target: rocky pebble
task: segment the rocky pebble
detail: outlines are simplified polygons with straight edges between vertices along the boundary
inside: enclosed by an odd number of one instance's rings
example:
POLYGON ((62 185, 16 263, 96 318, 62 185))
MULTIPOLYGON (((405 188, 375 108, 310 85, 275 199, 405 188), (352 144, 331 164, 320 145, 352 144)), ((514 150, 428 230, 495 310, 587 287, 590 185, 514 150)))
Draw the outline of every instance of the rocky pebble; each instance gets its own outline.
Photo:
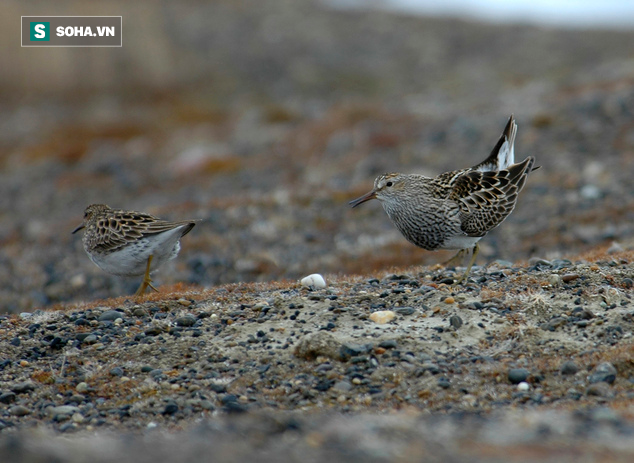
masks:
POLYGON ((396 316, 396 312, 389 310, 384 311, 377 311, 372 313, 369 318, 378 324, 385 324, 390 322, 394 320, 396 316))
POLYGON ((301 279, 301 285, 310 289, 322 289, 327 287, 326 282, 323 276, 319 274, 311 274, 301 279))
POLYGON ((529 369, 521 368, 515 368, 508 371, 508 380, 513 384, 518 384, 526 381, 530 375, 529 369))

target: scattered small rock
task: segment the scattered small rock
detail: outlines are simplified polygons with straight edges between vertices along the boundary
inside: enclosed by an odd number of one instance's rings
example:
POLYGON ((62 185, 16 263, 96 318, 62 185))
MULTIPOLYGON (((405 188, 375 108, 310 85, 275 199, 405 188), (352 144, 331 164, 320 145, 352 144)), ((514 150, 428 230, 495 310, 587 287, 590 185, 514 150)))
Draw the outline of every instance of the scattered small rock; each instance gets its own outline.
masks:
POLYGON ((158 326, 153 326, 144 331, 144 334, 147 336, 156 336, 162 333, 164 331, 158 326))
POLYGON ((415 313, 416 309, 412 307, 399 307, 394 309, 394 313, 395 312, 400 315, 407 316, 412 315, 415 313))
POLYGON ((449 320, 450 324, 453 328, 457 330, 463 326, 463 321, 461 317, 457 315, 452 315, 449 320))
POLYGON ((515 368, 508 371, 508 380, 513 384, 518 384, 527 380, 530 375, 530 373, 527 369, 523 368, 515 368))
POLYGON ((588 380, 590 384, 604 382, 609 384, 613 384, 616 378, 617 372, 616 368, 612 364, 608 362, 604 362, 597 365, 589 377, 588 380))
POLYGON ((529 262, 529 265, 539 267, 546 267, 546 268, 551 266, 551 262, 547 260, 537 257, 531 257, 528 262, 529 262))
POLYGON ((75 388, 75 389, 78 393, 82 393, 82 394, 88 391, 89 389, 89 387, 87 383, 85 382, 79 382, 75 388))
POLYGON ((558 328, 566 324, 567 320, 565 318, 561 317, 556 317, 545 323, 539 326, 546 331, 554 331, 558 328))
POLYGON ((586 396, 594 396, 607 398, 612 396, 612 392, 609 385, 604 382, 599 382, 591 385, 586 389, 586 396))
POLYGON ((397 348, 398 344, 396 340, 394 339, 388 339, 390 340, 386 340, 379 342, 378 347, 389 349, 397 348))
POLYGON ((575 273, 569 273, 562 276, 561 275, 561 280, 565 283, 569 283, 579 278, 580 276, 579 274, 575 273))
POLYGON ((378 311, 371 314, 369 318, 373 321, 378 324, 384 324, 389 322, 395 319, 396 315, 395 311, 388 310, 383 311, 378 311))
POLYGON ((85 344, 90 345, 95 344, 98 342, 98 338, 97 336, 93 334, 89 334, 84 338, 82 342, 85 344))
POLYGON ((196 318, 192 315, 186 315, 176 319, 175 322, 177 326, 185 327, 189 327, 193 326, 196 322, 196 318))
POLYGON ((115 367, 111 369, 110 369, 109 373, 111 376, 122 377, 124 373, 123 369, 119 367, 115 367))
POLYGON ((54 417, 61 415, 70 417, 72 415, 80 411, 78 407, 70 405, 62 405, 56 406, 47 407, 45 411, 49 416, 54 417))
POLYGON ((98 318, 99 321, 114 321, 119 318, 123 318, 124 316, 125 315, 121 312, 114 310, 110 310, 102 313, 98 318))
POLYGON ((15 393, 18 394, 29 392, 35 390, 35 384, 29 381, 21 383, 19 383, 14 385, 10 387, 10 390, 15 393))
POLYGON ((339 350, 342 344, 335 339, 333 335, 326 331, 319 331, 319 332, 306 336, 300 340, 295 349, 295 356, 308 360, 312 360, 319 356, 335 359, 339 359, 339 350))
POLYGON ((0 403, 9 404, 14 402, 16 398, 16 394, 13 392, 7 392, 0 395, 0 403))
POLYGON ((449 379, 445 377, 440 377, 442 378, 439 378, 437 383, 439 387, 444 388, 442 389, 447 389, 451 387, 451 383, 449 379))
POLYGON ((353 387, 353 385, 349 382, 345 380, 342 380, 335 383, 332 388, 340 392, 349 392, 353 387))
POLYGON ((178 405, 173 402, 171 402, 167 404, 163 410, 162 414, 167 415, 172 415, 176 413, 179 409, 178 405))
POLYGON ((571 361, 566 361, 561 365, 560 372, 563 375, 572 375, 576 374, 579 370, 579 368, 575 362, 571 361))
POLYGON ((24 406, 20 405, 17 405, 10 407, 8 411, 10 415, 17 416, 25 416, 31 413, 30 409, 24 406))

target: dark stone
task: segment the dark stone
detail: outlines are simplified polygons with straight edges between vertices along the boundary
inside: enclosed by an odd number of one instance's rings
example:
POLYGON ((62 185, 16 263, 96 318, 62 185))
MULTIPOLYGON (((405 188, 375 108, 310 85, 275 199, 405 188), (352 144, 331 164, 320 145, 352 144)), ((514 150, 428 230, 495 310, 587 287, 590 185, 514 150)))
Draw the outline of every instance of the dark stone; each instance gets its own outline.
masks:
POLYGON ((20 346, 21 342, 19 338, 18 337, 14 337, 16 338, 11 339, 10 344, 14 346, 20 346))
POLYGON ((394 309, 394 311, 398 314, 406 316, 408 315, 412 315, 414 314, 416 310, 412 307, 399 307, 394 309))
POLYGON ((392 339, 388 340, 381 341, 377 346, 385 349, 388 349, 397 348, 398 344, 396 340, 392 339))
POLYGON ((438 386, 444 389, 447 389, 451 387, 451 383, 449 379, 444 377, 438 379, 438 386))
POLYGON ((460 316, 454 315, 452 316, 451 316, 449 320, 450 324, 453 328, 457 330, 458 329, 463 325, 463 321, 460 316))
POLYGON ((508 377, 509 381, 513 384, 519 384, 519 383, 527 380, 530 375, 530 373, 527 369, 523 368, 515 368, 508 371, 508 377))
POLYGON ((50 341, 49 346, 52 349, 59 349, 63 347, 66 343, 61 337, 56 336, 50 341))
POLYGON ((560 369, 560 373, 563 375, 572 375, 576 374, 579 370, 579 367, 572 361, 566 361, 561 365, 560 369))
POLYGON ((175 321, 177 326, 185 327, 189 327, 193 326, 196 322, 196 318, 194 316, 190 315, 185 315, 185 316, 177 318, 175 321))
POLYGON ((328 390, 335 384, 335 380, 320 380, 314 387, 317 391, 324 392, 328 390))
POLYGON ((13 392, 7 392, 0 395, 0 402, 5 404, 9 404, 14 402, 17 395, 13 392))
POLYGON ((151 327, 144 331, 145 335, 148 336, 156 336, 162 333, 162 332, 161 328, 154 326, 155 327, 151 327))
POLYGON ((176 413, 179 409, 178 405, 175 403, 171 402, 167 404, 166 405, 162 413, 162 414, 167 415, 172 415, 176 413))
POLYGON ((98 321, 114 321, 119 318, 124 318, 124 314, 121 312, 115 310, 112 310, 104 312, 98 317, 98 321))
POLYGON ((373 348, 371 344, 367 344, 363 345, 359 344, 346 344, 341 346, 339 350, 339 358, 343 361, 347 360, 353 357, 357 357, 370 352, 373 348))
POLYGON ((233 402, 237 402, 238 398, 235 394, 223 394, 218 397, 221 403, 221 404, 226 405, 233 402))
POLYGON ((598 365, 597 365, 588 379, 589 383, 592 384, 602 382, 613 384, 616 378, 617 372, 616 368, 612 364, 607 362, 604 362, 598 365))
POLYGON ((29 382, 24 382, 15 385, 10 388, 12 392, 16 393, 16 394, 29 392, 34 390, 35 389, 35 385, 33 383, 29 382))
POLYGON ((217 383, 211 383, 209 387, 211 390, 217 393, 225 393, 226 391, 226 386, 225 384, 217 383))
POLYGON ((608 384, 604 382, 600 382, 595 384, 591 384, 586 390, 586 395, 590 396, 603 397, 608 398, 612 396, 612 392, 608 384))
POLYGON ((113 367, 109 372, 110 375, 113 376, 119 377, 123 376, 124 372, 122 368, 118 367, 113 367))
POLYGON ((234 414, 243 413, 247 411, 248 410, 247 406, 236 401, 232 401, 225 404, 223 408, 227 413, 234 414))
POLYGON ((421 365, 420 370, 422 372, 428 371, 432 374, 435 375, 439 373, 440 369, 438 365, 434 363, 425 363, 421 365))

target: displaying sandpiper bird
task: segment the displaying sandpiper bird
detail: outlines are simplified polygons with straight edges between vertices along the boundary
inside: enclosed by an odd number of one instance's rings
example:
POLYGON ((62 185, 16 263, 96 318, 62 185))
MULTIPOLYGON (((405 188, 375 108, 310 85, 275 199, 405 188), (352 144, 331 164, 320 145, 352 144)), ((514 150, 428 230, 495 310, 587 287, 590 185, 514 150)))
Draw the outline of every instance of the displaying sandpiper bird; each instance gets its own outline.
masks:
POLYGON ((535 158, 530 156, 516 165, 514 158, 514 145, 517 129, 513 116, 511 116, 500 138, 490 154, 484 161, 470 168, 443 173, 433 178, 412 174, 390 173, 377 177, 370 192, 350 202, 351 207, 355 207, 371 199, 378 199, 391 220, 408 241, 426 250, 461 250, 449 262, 461 256, 469 249, 473 250, 471 259, 464 274, 457 282, 463 281, 467 278, 479 251, 478 241, 505 220, 515 207, 519 193, 522 189, 530 172, 538 168, 534 166, 535 158))
POLYGON ((148 287, 156 291, 149 274, 176 256, 180 250, 180 239, 195 227, 197 220, 173 222, 164 221, 146 213, 113 209, 104 204, 92 204, 85 209, 83 223, 75 229, 73 233, 85 228, 82 241, 85 250, 92 261, 103 270, 113 275, 130 277, 144 275, 143 280, 135 295, 142 295, 148 287))

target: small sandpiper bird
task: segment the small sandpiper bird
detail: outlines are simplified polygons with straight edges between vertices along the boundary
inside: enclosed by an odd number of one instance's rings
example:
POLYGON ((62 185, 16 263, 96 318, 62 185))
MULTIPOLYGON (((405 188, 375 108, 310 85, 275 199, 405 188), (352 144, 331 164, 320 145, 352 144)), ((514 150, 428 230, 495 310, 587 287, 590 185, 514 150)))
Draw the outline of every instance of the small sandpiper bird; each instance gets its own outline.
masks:
POLYGON ((176 257, 180 249, 180 239, 194 227, 197 220, 170 222, 164 221, 146 213, 113 209, 104 204, 92 204, 85 209, 83 223, 74 230, 73 234, 85 228, 82 241, 85 250, 92 261, 103 270, 114 275, 127 277, 144 275, 143 281, 135 294, 140 297, 148 287, 156 291, 149 274, 168 261, 176 257))
POLYGON ((434 178, 413 174, 389 173, 377 177, 370 192, 350 202, 351 207, 355 207, 371 199, 378 199, 391 220, 408 241, 426 250, 460 250, 448 263, 461 256, 470 248, 474 251, 465 273, 457 282, 465 281, 479 251, 478 241, 505 220, 515 207, 518 196, 523 187, 530 172, 538 167, 533 168, 535 158, 530 156, 515 165, 514 156, 514 145, 517 129, 513 116, 511 115, 502 135, 488 157, 482 162, 470 168, 443 173, 434 178))

